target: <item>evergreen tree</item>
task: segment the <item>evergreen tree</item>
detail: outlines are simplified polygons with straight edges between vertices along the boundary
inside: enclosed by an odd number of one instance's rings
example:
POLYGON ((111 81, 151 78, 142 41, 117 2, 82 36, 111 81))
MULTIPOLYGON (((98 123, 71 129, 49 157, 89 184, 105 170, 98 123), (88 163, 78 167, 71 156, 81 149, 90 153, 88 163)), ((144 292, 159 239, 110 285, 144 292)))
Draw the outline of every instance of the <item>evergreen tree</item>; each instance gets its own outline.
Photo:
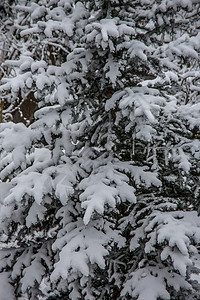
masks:
POLYGON ((199 138, 200 112, 199 89, 199 61, 200 39, 198 13, 200 4, 194 0, 135 0, 97 0, 85 1, 61 0, 41 0, 37 1, 19 1, 15 7, 18 11, 17 20, 24 19, 19 27, 20 33, 21 53, 18 59, 7 60, 4 65, 14 70, 2 85, 0 91, 15 102, 20 93, 22 98, 31 93, 38 104, 34 122, 29 126, 19 123, 8 122, 0 125, 0 179, 1 198, 0 217, 1 221, 0 284, 6 286, 9 299, 14 299, 26 294, 28 299, 100 299, 137 299, 141 300, 172 299, 198 299, 199 291, 198 275, 200 271, 199 266, 200 219, 198 215, 200 143, 199 138))

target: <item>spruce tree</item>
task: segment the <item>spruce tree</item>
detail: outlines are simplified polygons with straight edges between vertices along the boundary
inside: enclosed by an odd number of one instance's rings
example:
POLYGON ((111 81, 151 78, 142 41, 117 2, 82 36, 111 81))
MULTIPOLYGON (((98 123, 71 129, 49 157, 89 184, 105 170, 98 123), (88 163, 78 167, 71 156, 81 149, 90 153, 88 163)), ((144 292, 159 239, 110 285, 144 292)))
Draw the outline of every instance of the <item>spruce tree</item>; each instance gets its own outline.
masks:
POLYGON ((199 3, 193 0, 178 1, 162 0, 93 0, 89 1, 57 0, 40 0, 36 1, 18 1, 14 8, 18 11, 17 20, 23 19, 23 24, 17 26, 20 33, 21 53, 18 59, 10 59, 5 62, 6 67, 13 70, 0 88, 1 93, 11 102, 32 92, 38 106, 33 123, 27 126, 21 123, 6 122, 0 125, 0 182, 1 195, 0 218, 1 222, 0 281, 6 288, 12 300, 26 294, 28 299, 113 299, 136 299, 140 300, 173 299, 198 299, 199 291, 198 275, 200 271, 199 266, 200 219, 198 215, 199 183, 200 134, 199 67, 200 36, 198 15, 199 3))

